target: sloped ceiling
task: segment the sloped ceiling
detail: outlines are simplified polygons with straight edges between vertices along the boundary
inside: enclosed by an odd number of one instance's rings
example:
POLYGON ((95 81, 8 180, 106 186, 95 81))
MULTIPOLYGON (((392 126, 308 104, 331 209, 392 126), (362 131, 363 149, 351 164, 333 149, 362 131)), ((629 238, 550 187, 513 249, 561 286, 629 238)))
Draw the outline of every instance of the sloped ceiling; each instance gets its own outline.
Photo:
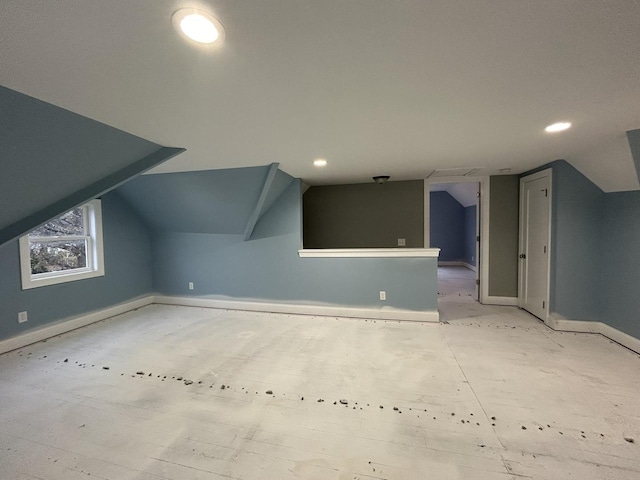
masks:
POLYGON ((262 166, 232 169, 147 175, 138 177, 118 188, 117 192, 124 197, 152 229, 163 231, 218 234, 243 234, 253 213, 258 209, 258 218, 265 213, 294 178, 279 170, 265 193, 267 199, 262 205, 258 204, 270 166, 262 166))
POLYGON ((115 187, 124 181, 170 158, 183 150, 167 148, 6 88, 0 86, 0 244, 6 243, 67 210, 115 187))
POLYGON ((477 204, 477 194, 479 191, 479 184, 476 182, 463 182, 459 183, 452 183, 432 184, 430 187, 430 191, 446 191, 465 208, 477 204))
POLYGON ((632 154, 636 167, 638 178, 640 181, 640 129, 635 130, 626 132, 632 154))
POLYGON ((0 5, 0 84, 12 88, 164 145, 181 145, 189 150, 154 171, 171 172, 261 165, 278 162, 283 170, 311 185, 367 182, 374 175, 389 174, 393 180, 425 178, 432 170, 456 167, 479 167, 478 174, 494 173, 506 167, 516 174, 563 157, 606 191, 638 189, 639 185, 625 132, 640 128, 640 2, 636 0, 583 1, 579 0, 395 0, 280 0, 258 1, 218 0, 3 0, 0 5), (212 52, 187 43, 172 29, 171 16, 179 7, 200 6, 217 15, 227 30, 224 48, 212 52), (571 120, 575 126, 564 134, 545 135, 544 126, 560 120, 571 120), (323 169, 313 169, 313 158, 326 157, 330 164, 323 169))

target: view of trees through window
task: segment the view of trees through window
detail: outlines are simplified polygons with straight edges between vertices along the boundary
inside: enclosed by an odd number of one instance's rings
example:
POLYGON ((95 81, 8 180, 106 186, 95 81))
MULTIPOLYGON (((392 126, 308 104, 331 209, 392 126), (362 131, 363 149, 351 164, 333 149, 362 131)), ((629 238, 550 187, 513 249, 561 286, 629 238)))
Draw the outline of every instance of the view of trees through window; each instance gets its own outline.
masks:
POLYGON ((87 241, 88 237, 85 207, 80 207, 70 211, 55 219, 29 232, 29 242, 31 266, 31 274, 37 274, 82 268, 87 267, 87 241))

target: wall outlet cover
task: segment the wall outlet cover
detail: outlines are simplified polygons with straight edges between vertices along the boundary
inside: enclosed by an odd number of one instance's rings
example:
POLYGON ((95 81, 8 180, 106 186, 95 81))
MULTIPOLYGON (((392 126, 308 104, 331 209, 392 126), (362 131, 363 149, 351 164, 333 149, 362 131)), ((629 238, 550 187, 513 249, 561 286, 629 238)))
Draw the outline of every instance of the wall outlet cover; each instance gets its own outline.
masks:
POLYGON ((28 321, 28 315, 27 311, 23 311, 18 313, 18 323, 23 323, 28 321))
POLYGON ((402 246, 402 247, 406 246, 406 239, 404 238, 398 238, 398 246, 402 246))
POLYGON ((189 282, 188 285, 189 290, 193 290, 194 288, 194 284, 193 282, 189 282))
POLYGON ((380 300, 386 300, 386 291, 381 291, 380 290, 379 295, 380 300))

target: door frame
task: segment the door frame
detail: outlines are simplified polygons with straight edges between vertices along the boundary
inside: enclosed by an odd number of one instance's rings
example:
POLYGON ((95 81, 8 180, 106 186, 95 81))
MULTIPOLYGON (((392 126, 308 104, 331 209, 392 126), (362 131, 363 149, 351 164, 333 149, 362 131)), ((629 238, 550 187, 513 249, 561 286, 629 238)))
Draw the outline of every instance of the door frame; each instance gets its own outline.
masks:
MULTIPOLYGON (((546 306, 543 320, 545 324, 549 325, 550 313, 551 308, 550 301, 551 274, 552 238, 552 218, 553 210, 552 206, 553 200, 553 172, 551 167, 540 171, 520 178, 519 211, 519 243, 518 247, 519 255, 523 253, 525 232, 524 229, 524 183, 528 181, 534 181, 543 178, 548 177, 549 189, 548 196, 549 200, 548 205, 548 218, 547 261, 546 296, 546 306)), ((518 307, 523 308, 524 276, 524 271, 520 257, 518 263, 518 307)))
POLYGON ((477 277, 480 281, 479 298, 479 302, 483 304, 487 302, 488 296, 488 278, 489 274, 488 270, 489 248, 489 176, 483 176, 473 177, 467 176, 450 176, 446 177, 433 177, 424 179, 424 248, 430 248, 430 188, 432 184, 453 183, 478 183, 480 190, 480 196, 479 200, 480 208, 476 208, 476 218, 480 217, 480 222, 475 222, 480 231, 479 235, 480 237, 479 255, 476 256, 477 270, 477 277))

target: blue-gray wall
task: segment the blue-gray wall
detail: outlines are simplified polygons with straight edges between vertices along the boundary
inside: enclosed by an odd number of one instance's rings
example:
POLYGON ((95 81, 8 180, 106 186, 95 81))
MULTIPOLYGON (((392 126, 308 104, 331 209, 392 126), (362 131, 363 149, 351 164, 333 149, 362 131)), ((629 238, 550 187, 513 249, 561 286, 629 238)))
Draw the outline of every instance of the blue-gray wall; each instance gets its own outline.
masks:
POLYGON ((602 211, 604 195, 601 189, 594 184, 566 161, 553 162, 552 195, 552 209, 551 292, 550 301, 552 311, 570 319, 599 320, 599 262, 602 225, 602 211))
POLYGON ((464 208, 464 261, 470 265, 476 266, 476 238, 477 234, 476 225, 476 206, 472 205, 464 208))
POLYGON ((465 209, 461 204, 446 191, 430 192, 430 247, 441 249, 439 260, 444 261, 462 261, 465 257, 465 209))
POLYGON ((437 273, 436 258, 359 258, 353 259, 299 258, 297 249, 301 248, 302 200, 300 180, 294 180, 258 222, 249 241, 243 241, 242 235, 233 235, 157 232, 152 243, 154 266, 154 288, 159 293, 167 295, 191 295, 218 298, 253 299, 262 301, 377 308, 385 306, 418 311, 437 311, 436 277, 437 273), (387 302, 380 302, 378 290, 387 290, 387 302), (194 282, 194 290, 188 290, 188 282, 194 282))
POLYGON ((4 339, 52 322, 87 313, 152 293, 151 246, 150 233, 139 217, 132 212, 128 204, 116 193, 112 192, 102 198, 105 274, 101 277, 36 288, 22 291, 21 284, 18 241, 12 241, 0 247, 0 339, 4 339), (29 321, 18 325, 17 314, 21 311, 27 311, 29 321))
POLYGON ((264 166, 243 168, 188 172, 140 176, 121 186, 118 190, 134 207, 152 229, 177 232, 239 234, 243 232, 246 224, 258 201, 268 168, 264 166))
POLYGON ((180 149, 166 149, 156 144, 47 103, 0 86, 0 207, 0 244, 13 239, 71 208, 105 192, 129 178, 175 155, 180 149))
POLYGON ((599 258, 603 253, 600 247, 603 228, 603 210, 605 195, 603 191, 565 160, 557 160, 523 175, 549 168, 552 169, 551 269, 550 276, 550 312, 568 319, 596 321, 600 319, 600 263, 599 258))
POLYGON ((601 292, 600 320, 630 335, 640 338, 640 191, 609 193, 604 195, 604 201, 601 243, 595 258, 600 260, 599 285, 601 292))

